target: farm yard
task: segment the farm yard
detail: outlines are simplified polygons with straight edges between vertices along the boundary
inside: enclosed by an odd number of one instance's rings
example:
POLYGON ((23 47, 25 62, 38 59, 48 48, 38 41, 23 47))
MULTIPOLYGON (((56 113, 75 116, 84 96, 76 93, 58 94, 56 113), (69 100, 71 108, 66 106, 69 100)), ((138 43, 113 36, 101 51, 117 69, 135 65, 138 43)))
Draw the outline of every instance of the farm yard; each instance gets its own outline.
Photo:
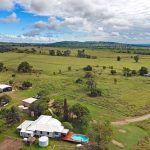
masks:
MULTIPOLYGON (((108 121, 112 122, 122 120, 126 118, 144 115, 150 113, 150 78, 138 75, 130 76, 132 77, 123 76, 123 67, 138 71, 141 67, 145 67, 150 70, 150 55, 140 55, 139 63, 138 61, 137 64, 133 58, 135 54, 120 53, 116 53, 110 50, 103 50, 87 49, 86 52, 90 55, 97 56, 97 59, 77 58, 77 49, 71 49, 71 56, 67 57, 61 56, 52 56, 48 55, 48 49, 55 49, 66 50, 63 48, 54 48, 44 47, 42 48, 34 48, 40 53, 36 54, 32 54, 9 52, 0 54, 0 62, 3 62, 8 69, 8 71, 0 72, 0 83, 9 84, 9 81, 12 80, 17 83, 20 83, 24 81, 28 81, 32 83, 32 88, 25 90, 16 90, 7 94, 12 98, 12 99, 8 105, 4 107, 0 107, 0 109, 5 108, 10 108, 13 106, 19 106, 23 99, 34 96, 40 91, 44 91, 51 100, 62 100, 66 98, 70 106, 78 103, 88 108, 91 116, 90 122, 101 122, 108 121), (96 87, 101 90, 101 96, 95 97, 89 97, 86 83, 88 79, 84 76, 88 73, 82 69, 88 65, 92 66, 92 78, 96 83, 96 87), (40 70, 40 73, 19 73, 16 71, 19 64, 26 61, 36 70, 40 70), (79 84, 76 82, 79 78, 83 82, 79 84), (117 61, 117 56, 121 57, 121 61, 117 61), (111 70, 116 70, 115 74, 111 74, 111 70), (15 74, 15 76, 11 75, 15 74)), ((137 145, 138 141, 149 135, 149 132, 136 124, 126 124, 128 125, 117 126, 113 126, 113 139, 123 144, 123 150, 129 150, 133 148, 137 145), (120 129, 126 132, 124 133, 120 132, 120 129)), ((18 124, 14 127, 10 127, 6 130, 0 129, 0 142, 4 140, 6 134, 11 137, 20 138, 16 130, 18 124)), ((63 146, 71 148, 69 149, 74 149, 74 145, 69 143, 61 142, 61 146, 54 148, 60 150, 63 146)), ((60 141, 50 140, 51 145, 60 145, 60 141)), ((32 147, 25 146, 25 149, 33 150, 36 149, 36 145, 30 146, 32 147)), ((120 150, 117 146, 110 144, 110 148, 113 150, 120 150)), ((25 113, 20 112, 24 119, 30 118, 25 113)), ((3 119, 0 119, 0 128, 5 124, 3 119)), ((88 128, 85 132, 88 135, 88 128)), ((77 128, 76 132, 81 132, 77 128)))

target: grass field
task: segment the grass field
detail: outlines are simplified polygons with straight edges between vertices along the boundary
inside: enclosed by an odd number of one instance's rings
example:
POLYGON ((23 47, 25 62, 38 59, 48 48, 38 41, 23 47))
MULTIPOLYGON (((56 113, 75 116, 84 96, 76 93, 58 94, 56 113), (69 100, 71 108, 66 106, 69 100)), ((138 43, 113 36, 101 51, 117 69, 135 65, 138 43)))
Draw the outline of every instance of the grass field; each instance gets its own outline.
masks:
MULTIPOLYGON (((19 105, 22 98, 27 98, 34 95, 41 90, 46 90, 49 95, 52 99, 62 99, 67 98, 70 104, 79 103, 88 107, 91 113, 92 119, 99 121, 108 120, 113 121, 121 119, 128 116, 133 116, 144 108, 144 106, 150 104, 150 100, 149 99, 150 95, 149 91, 150 87, 150 78, 143 77, 137 76, 127 78, 122 75, 122 68, 127 67, 131 69, 138 70, 143 66, 144 66, 150 69, 150 56, 141 56, 139 63, 135 63, 132 57, 134 54, 118 54, 111 51, 95 50, 88 50, 87 53, 98 56, 98 59, 92 59, 78 58, 73 55, 77 54, 76 49, 72 49, 72 57, 62 57, 43 55, 32 54, 16 53, 4 53, 0 54, 0 62, 2 62, 7 66, 10 71, 6 72, 0 73, 0 83, 9 83, 7 82, 13 78, 11 76, 15 71, 20 62, 24 61, 28 61, 32 65, 34 69, 38 69, 43 70, 42 74, 39 77, 34 74, 17 74, 14 80, 19 81, 23 81, 27 80, 33 82, 33 88, 29 90, 25 91, 18 91, 13 94, 13 100, 7 107, 14 105, 19 105), (97 87, 101 89, 103 93, 101 97, 93 98, 87 97, 86 85, 79 85, 75 83, 76 79, 84 77, 85 73, 82 68, 88 65, 93 66, 94 70, 94 77, 97 83, 97 87), (110 74, 109 66, 113 66, 116 71, 117 71, 117 75, 114 76, 110 74), (121 61, 117 61, 116 58, 118 55, 122 57, 121 61), (68 66, 72 67, 72 71, 68 71, 68 66), (114 78, 117 78, 117 84, 114 84, 114 78), (105 70, 103 70, 102 66, 109 67, 105 70), (63 74, 58 74, 59 70, 61 70, 63 74), (53 75, 53 72, 56 72, 56 75, 53 75)), ((116 133, 116 129, 114 129, 116 139, 120 139, 124 143, 125 141, 126 149, 124 150, 128 150, 134 145, 135 145, 139 138, 141 138, 147 134, 146 132, 138 127, 129 125, 124 127, 129 131, 129 136, 123 136, 116 133)), ((43 52, 47 53, 48 48, 43 48, 43 52)), ((112 145, 112 149, 117 150, 117 148, 112 145)))

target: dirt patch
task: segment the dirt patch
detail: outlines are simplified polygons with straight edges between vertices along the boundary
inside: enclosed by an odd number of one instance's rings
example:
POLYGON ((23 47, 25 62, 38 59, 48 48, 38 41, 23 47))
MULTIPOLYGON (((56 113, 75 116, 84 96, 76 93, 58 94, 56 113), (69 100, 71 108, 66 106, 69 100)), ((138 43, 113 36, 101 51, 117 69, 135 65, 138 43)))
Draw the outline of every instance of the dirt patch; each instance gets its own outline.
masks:
POLYGON ((121 129, 119 129, 120 134, 121 133, 125 133, 124 134, 128 131, 121 129))
POLYGON ((2 142, 0 144, 0 150, 20 150, 23 146, 23 142, 22 144, 21 140, 19 140, 11 138, 7 138, 2 142))
POLYGON ((112 143, 118 147, 120 148, 124 148, 124 145, 121 143, 115 140, 112 140, 112 143))

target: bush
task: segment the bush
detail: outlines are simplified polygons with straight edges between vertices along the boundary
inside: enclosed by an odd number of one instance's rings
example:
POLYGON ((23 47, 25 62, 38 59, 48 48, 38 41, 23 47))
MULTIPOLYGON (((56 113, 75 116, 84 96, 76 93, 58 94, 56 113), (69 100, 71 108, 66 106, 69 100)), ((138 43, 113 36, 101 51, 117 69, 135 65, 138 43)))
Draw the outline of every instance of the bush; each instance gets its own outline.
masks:
POLYGON ((85 78, 93 78, 93 74, 91 72, 87 72, 84 77, 85 78))
POLYGON ((12 80, 10 80, 9 83, 11 85, 13 85, 14 81, 12 80))
POLYGON ((119 56, 117 56, 117 61, 120 61, 121 59, 121 57, 119 56))
POLYGON ((144 67, 141 67, 140 71, 139 69, 139 73, 141 76, 145 76, 143 75, 148 74, 148 68, 144 67))
POLYGON ((116 75, 117 71, 116 73, 116 70, 111 70, 111 74, 113 75, 116 75))
POLYGON ((75 82, 79 84, 81 84, 83 82, 82 79, 81 80, 80 78, 75 81, 75 82))
POLYGON ((26 89, 27 89, 31 87, 32 87, 32 83, 28 81, 24 81, 22 84, 22 87, 26 89))
POLYGON ((0 72, 2 72, 4 68, 4 64, 2 63, 0 63, 0 72))
POLYGON ((63 122, 63 125, 66 129, 73 130, 73 127, 71 123, 67 122, 63 122))
POLYGON ((103 66, 103 70, 107 69, 106 68, 106 66, 103 66))
POLYGON ((3 106, 10 102, 12 99, 11 97, 7 95, 4 95, 0 97, 0 106, 3 106))
POLYGON ((92 66, 89 65, 85 67, 82 69, 85 71, 92 71, 92 66))
POLYGON ((102 95, 102 93, 100 89, 98 89, 94 88, 96 89, 91 89, 89 95, 91 97, 97 97, 102 95))

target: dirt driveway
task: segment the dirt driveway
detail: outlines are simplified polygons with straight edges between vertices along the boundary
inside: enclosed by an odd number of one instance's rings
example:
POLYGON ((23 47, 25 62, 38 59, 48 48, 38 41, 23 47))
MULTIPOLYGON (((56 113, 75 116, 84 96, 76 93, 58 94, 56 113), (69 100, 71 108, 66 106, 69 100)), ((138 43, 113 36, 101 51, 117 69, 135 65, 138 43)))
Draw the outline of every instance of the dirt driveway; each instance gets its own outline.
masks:
POLYGON ((2 142, 0 142, 0 150, 20 150, 23 146, 23 145, 22 141, 16 139, 10 138, 9 137, 7 138, 2 142))
POLYGON ((120 121, 113 122, 110 124, 115 125, 123 125, 127 124, 141 121, 150 119, 150 114, 146 114, 148 115, 145 115, 137 117, 125 119, 120 121))

